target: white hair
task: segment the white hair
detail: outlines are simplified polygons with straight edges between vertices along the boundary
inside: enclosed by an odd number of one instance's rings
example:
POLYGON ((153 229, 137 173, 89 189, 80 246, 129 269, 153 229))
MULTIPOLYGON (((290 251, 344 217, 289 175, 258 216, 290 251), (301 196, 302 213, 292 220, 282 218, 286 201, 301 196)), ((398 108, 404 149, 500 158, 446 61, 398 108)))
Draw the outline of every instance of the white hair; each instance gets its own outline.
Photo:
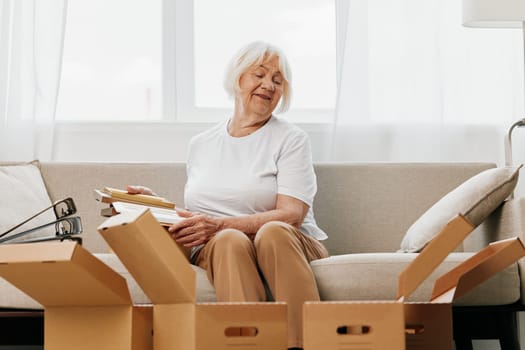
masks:
POLYGON ((281 113, 286 112, 289 108, 291 100, 291 70, 287 59, 283 52, 278 48, 265 42, 257 41, 249 44, 240 49, 232 58, 226 68, 224 80, 224 87, 228 95, 233 98, 240 89, 239 82, 242 75, 255 65, 259 65, 268 58, 276 56, 278 59, 280 72, 283 77, 283 92, 277 113, 281 113))

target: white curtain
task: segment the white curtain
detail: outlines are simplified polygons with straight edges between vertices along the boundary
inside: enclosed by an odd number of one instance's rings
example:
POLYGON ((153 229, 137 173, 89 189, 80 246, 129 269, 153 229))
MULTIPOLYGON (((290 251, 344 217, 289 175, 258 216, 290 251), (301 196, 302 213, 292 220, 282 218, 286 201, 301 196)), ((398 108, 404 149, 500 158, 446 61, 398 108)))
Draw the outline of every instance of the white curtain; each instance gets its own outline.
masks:
POLYGON ((338 28, 343 34, 338 44, 338 68, 339 84, 336 116, 333 133, 332 160, 373 161, 481 161, 504 163, 504 134, 512 122, 523 117, 523 55, 521 30, 505 29, 477 29, 461 27, 461 0, 337 0, 338 28))
POLYGON ((16 161, 36 159, 49 160, 53 158, 54 119, 59 85, 67 4, 67 0, 0 0, 0 161, 16 161))

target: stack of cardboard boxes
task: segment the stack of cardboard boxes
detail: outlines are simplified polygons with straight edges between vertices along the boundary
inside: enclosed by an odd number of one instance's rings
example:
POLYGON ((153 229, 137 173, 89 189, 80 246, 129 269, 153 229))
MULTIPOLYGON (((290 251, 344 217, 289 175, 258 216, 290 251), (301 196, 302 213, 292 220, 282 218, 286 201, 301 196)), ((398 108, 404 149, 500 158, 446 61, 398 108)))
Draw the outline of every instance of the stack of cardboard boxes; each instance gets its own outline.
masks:
POLYGON ((516 238, 493 243, 437 280, 434 287, 431 300, 425 303, 411 303, 405 301, 411 294, 459 244, 475 228, 462 216, 458 214, 399 275, 397 299, 392 301, 350 302, 309 302, 304 305, 304 350, 333 349, 363 349, 378 350, 382 349, 403 350, 423 349, 428 350, 453 350, 452 317, 452 302, 525 255, 525 248, 520 240, 516 238))
POLYGON ((287 312, 285 303, 196 303, 196 292, 195 273, 191 268, 184 253, 180 248, 154 218, 148 210, 138 215, 133 214, 113 216, 99 227, 99 231, 153 303, 154 315, 154 346, 155 350, 172 349, 198 350, 221 349, 287 349, 287 312))
MULTIPOLYGON (((47 243, 0 246, 0 275, 45 306, 45 349, 182 349, 186 350, 233 349, 287 349, 287 313, 285 303, 196 303, 195 274, 183 252, 147 210, 140 213, 118 215, 110 218, 99 227, 99 231, 153 303, 153 307, 133 305, 124 279, 76 243, 47 243)), ((304 304, 304 350, 365 348, 370 349, 453 349, 451 302, 525 255, 525 248, 518 238, 494 243, 437 280, 431 300, 426 303, 409 303, 405 300, 474 228, 463 216, 458 216, 400 273, 397 300, 362 302, 312 302, 304 304)))
POLYGON ((148 306, 133 306, 125 279, 75 242, 55 242, 53 243, 40 243, 0 245, 0 276, 4 278, 40 303, 45 307, 44 332, 45 349, 112 350, 118 349, 127 350, 152 349, 152 308, 148 306))

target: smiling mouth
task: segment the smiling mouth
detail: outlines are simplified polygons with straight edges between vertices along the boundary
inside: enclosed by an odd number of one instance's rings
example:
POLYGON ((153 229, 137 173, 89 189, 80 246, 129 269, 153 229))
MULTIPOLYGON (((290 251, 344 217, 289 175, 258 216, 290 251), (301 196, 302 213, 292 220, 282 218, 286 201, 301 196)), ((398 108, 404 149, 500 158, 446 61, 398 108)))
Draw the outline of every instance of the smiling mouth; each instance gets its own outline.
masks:
POLYGON ((253 94, 256 96, 262 99, 270 101, 268 100, 271 100, 271 97, 265 95, 259 94, 253 94))

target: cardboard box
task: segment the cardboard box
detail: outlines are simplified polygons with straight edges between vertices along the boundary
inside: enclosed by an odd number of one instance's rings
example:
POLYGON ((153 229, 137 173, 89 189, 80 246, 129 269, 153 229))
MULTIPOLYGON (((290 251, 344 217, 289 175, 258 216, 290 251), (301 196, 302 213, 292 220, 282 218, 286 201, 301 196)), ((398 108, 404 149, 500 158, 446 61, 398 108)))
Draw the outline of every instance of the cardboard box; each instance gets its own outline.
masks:
POLYGON ((397 300, 390 301, 334 302, 306 302, 303 307, 303 322, 304 350, 337 349, 405 350, 405 328, 404 301, 463 240, 474 228, 472 224, 461 215, 457 215, 399 275, 397 300))
POLYGON ((45 307, 44 320, 44 345, 46 350, 90 350, 95 349, 120 350, 152 350, 152 307, 134 307, 124 278, 80 246, 74 242, 52 242, 24 244, 0 245, 0 276, 33 298, 45 307))
POLYGON ((259 349, 278 350, 287 348, 287 318, 286 303, 196 303, 196 277, 182 250, 147 209, 140 213, 131 213, 121 214, 110 218, 99 227, 99 231, 106 241, 154 304, 154 346, 155 350, 176 349, 192 350, 227 349, 259 349))
POLYGON ((428 303, 405 303, 405 321, 407 326, 406 339, 407 349, 412 350, 420 349, 431 350, 453 350, 452 307, 452 302, 467 293, 486 280, 518 260, 525 255, 525 248, 518 237, 506 240, 494 242, 435 281, 431 299, 428 303))

